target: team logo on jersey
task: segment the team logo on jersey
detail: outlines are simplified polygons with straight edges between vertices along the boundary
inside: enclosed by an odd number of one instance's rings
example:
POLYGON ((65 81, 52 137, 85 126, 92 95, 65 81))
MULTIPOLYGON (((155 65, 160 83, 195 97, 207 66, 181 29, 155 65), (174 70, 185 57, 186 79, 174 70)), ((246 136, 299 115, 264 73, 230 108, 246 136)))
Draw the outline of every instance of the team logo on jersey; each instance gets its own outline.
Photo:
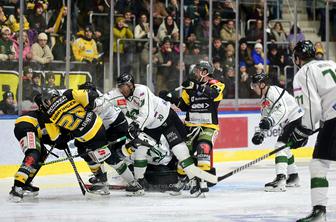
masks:
POLYGON ((117 102, 118 107, 119 106, 123 106, 127 104, 126 99, 118 99, 117 102))
POLYGON ((263 109, 264 108, 269 107, 271 105, 270 102, 271 101, 265 100, 264 100, 261 105, 263 109))

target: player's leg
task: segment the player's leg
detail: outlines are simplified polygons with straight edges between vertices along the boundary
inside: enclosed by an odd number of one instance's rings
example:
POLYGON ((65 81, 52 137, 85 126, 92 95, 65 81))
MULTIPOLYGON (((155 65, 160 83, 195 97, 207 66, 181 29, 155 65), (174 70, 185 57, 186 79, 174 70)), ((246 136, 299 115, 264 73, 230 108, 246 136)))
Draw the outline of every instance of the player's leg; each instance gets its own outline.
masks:
POLYGON ((286 186, 289 187, 297 187, 301 186, 299 184, 300 179, 299 181, 298 169, 296 165, 294 156, 288 147, 287 149, 283 150, 286 152, 288 160, 287 173, 288 177, 287 175, 286 186))

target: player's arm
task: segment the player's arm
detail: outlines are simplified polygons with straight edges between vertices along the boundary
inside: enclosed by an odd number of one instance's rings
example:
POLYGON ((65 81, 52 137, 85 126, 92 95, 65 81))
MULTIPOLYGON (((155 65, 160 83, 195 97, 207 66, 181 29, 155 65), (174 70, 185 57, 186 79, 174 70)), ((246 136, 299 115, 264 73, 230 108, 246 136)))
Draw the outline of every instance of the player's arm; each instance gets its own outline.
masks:
POLYGON ((282 92, 282 89, 281 91, 277 88, 275 88, 272 95, 269 96, 270 100, 276 102, 275 104, 271 104, 272 108, 271 109, 269 114, 268 112, 268 115, 263 116, 263 118, 260 122, 269 120, 270 125, 269 128, 273 127, 279 124, 285 120, 287 119, 289 110, 288 111, 288 107, 286 103, 285 97, 280 95, 283 93, 282 92), (280 96, 282 97, 279 99, 280 96))
POLYGON ((177 107, 183 111, 187 111, 189 109, 190 103, 190 97, 188 93, 187 94, 187 90, 183 89, 182 92, 182 94, 177 105, 177 107))
POLYGON ((210 80, 210 84, 200 85, 200 86, 198 89, 198 91, 204 92, 202 93, 207 97, 212 99, 216 102, 217 101, 219 101, 223 99, 223 93, 225 86, 225 85, 217 80, 213 79, 215 80, 210 80))
POLYGON ((62 95, 65 95, 71 98, 72 98, 82 105, 85 109, 89 109, 90 110, 94 109, 95 105, 95 99, 100 96, 99 95, 97 91, 93 90, 68 90, 62 95))
POLYGON ((150 118, 154 116, 154 106, 150 100, 149 95, 148 88, 145 89, 137 90, 134 92, 134 96, 138 101, 138 103, 139 113, 134 121, 139 124, 140 129, 144 129, 152 119, 150 118))

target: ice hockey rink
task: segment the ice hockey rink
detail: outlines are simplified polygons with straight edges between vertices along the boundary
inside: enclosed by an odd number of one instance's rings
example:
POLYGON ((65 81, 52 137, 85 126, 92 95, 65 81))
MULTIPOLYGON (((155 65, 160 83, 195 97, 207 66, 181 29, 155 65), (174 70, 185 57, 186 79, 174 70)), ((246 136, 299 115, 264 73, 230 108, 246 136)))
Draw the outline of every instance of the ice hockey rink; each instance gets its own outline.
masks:
MULTIPOLYGON (((35 222, 72 221, 90 221, 129 222, 134 221, 149 222, 153 221, 170 222, 177 221, 192 222, 290 222, 307 215, 311 211, 310 198, 310 180, 308 167, 309 159, 299 159, 298 164, 301 183, 300 188, 288 188, 287 192, 269 193, 263 191, 264 183, 269 182, 274 178, 273 160, 265 160, 224 180, 211 189, 205 198, 191 198, 187 190, 180 196, 171 196, 167 193, 153 192, 147 192, 143 197, 127 197, 124 191, 118 190, 111 190, 111 194, 106 197, 83 197, 74 174, 43 176, 37 176, 34 184, 40 187, 40 193, 37 198, 25 200, 21 203, 13 203, 8 201, 8 193, 13 182, 12 178, 0 179, 1 190, 0 195, 0 222, 7 222, 11 221, 20 222, 31 221, 35 222)), ((333 164, 329 173, 329 202, 327 210, 328 221, 336 221, 336 173, 335 164, 333 164)), ((219 176, 230 171, 246 163, 247 162, 228 162, 216 165, 219 176)), ((109 177, 110 183, 115 184, 120 184, 120 179, 109 177)), ((84 180, 88 179, 89 173, 81 173, 84 180)))

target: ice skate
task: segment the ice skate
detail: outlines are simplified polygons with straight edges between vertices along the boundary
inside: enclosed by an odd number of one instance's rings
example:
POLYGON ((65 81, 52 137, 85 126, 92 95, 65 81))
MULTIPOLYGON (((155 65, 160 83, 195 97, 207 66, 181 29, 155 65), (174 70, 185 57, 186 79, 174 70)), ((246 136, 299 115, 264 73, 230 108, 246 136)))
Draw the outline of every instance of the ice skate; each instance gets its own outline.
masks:
POLYGON ((286 181, 286 187, 297 187, 301 186, 299 184, 299 177, 297 173, 293 173, 295 174, 290 174, 288 175, 288 179, 286 181))
POLYGON ((87 186, 88 192, 93 194, 104 195, 108 195, 110 194, 107 183, 107 173, 105 172, 106 173, 102 173, 93 177, 89 178, 89 182, 93 185, 91 186, 87 186))
POLYGON ((186 176, 180 176, 178 177, 178 181, 177 183, 172 185, 169 194, 173 196, 177 196, 182 194, 182 189, 183 191, 186 187, 189 181, 188 177, 186 176))
POLYGON ((136 180, 135 180, 128 185, 125 190, 126 190, 126 195, 129 196, 143 196, 145 193, 145 189, 148 185, 147 181, 143 178, 140 179, 136 180))
POLYGON ((193 178, 191 182, 191 184, 190 193, 192 197, 205 197, 205 193, 210 191, 209 190, 209 189, 206 182, 198 178, 193 178))
POLYGON ((38 195, 39 193, 39 188, 35 186, 34 187, 31 183, 29 184, 28 184, 22 187, 23 191, 23 196, 32 197, 34 197, 38 195))
POLYGON ((283 174, 278 174, 274 180, 272 182, 265 184, 265 189, 263 189, 267 192, 282 192, 286 191, 286 176, 283 174))
POLYGON ((23 194, 24 192, 22 188, 23 187, 13 186, 9 194, 9 200, 13 202, 21 202, 23 199, 23 194))
POLYGON ((311 214, 304 218, 297 220, 297 222, 325 222, 326 220, 326 208, 325 206, 317 205, 318 206, 314 206, 312 211, 311 214))

